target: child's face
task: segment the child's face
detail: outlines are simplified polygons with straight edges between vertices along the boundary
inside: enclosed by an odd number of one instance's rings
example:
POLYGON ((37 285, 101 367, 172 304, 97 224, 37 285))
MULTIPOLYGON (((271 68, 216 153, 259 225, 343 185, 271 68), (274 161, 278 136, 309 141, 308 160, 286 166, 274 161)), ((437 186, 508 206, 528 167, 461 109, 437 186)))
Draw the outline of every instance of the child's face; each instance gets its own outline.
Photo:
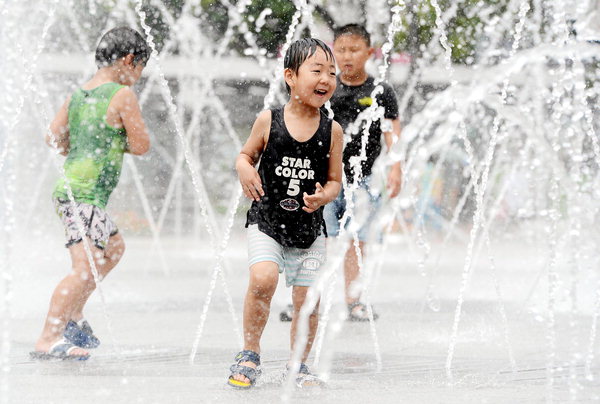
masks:
POLYGON ((373 53, 373 48, 367 45, 365 39, 358 35, 350 34, 346 34, 338 37, 334 42, 333 49, 338 67, 341 71, 343 76, 349 77, 353 77, 364 74, 366 63, 373 53))
POLYGON ((323 49, 317 48, 315 54, 306 59, 301 65, 296 73, 289 69, 286 69, 285 76, 286 81, 291 89, 291 95, 301 102, 316 108, 320 108, 330 99, 334 92, 336 87, 336 78, 335 61, 330 56, 329 58, 323 49))

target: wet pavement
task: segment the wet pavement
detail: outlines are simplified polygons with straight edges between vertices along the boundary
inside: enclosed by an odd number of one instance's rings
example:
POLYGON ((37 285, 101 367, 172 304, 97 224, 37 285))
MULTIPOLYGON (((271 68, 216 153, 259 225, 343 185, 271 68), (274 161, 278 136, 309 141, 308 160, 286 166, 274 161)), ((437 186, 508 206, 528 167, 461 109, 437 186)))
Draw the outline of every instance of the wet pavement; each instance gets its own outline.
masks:
MULTIPOLYGON (((381 317, 375 326, 382 367, 378 369, 374 338, 368 323, 338 322, 341 328, 333 340, 325 340, 320 353, 320 364, 311 368, 327 379, 326 386, 292 390, 290 397, 284 395, 283 370, 288 357, 289 323, 280 322, 278 313, 290 299, 290 292, 280 283, 262 342, 263 375, 253 391, 237 391, 226 386, 228 371, 240 342, 236 329, 241 328, 241 312, 246 284, 245 247, 242 233, 235 233, 226 255, 229 268, 225 276, 238 321, 233 323, 221 280, 217 280, 194 362, 189 360, 211 279, 214 255, 199 243, 163 241, 162 248, 169 268, 163 268, 151 239, 129 239, 126 257, 102 285, 105 304, 97 293, 90 300, 85 314, 103 343, 87 362, 33 362, 27 357, 39 333, 52 288, 69 266, 66 251, 40 247, 34 255, 19 260, 22 270, 15 274, 12 288, 8 367, 3 374, 2 403, 156 403, 301 402, 501 403, 574 402, 600 402, 600 381, 587 379, 585 366, 592 318, 588 305, 576 312, 558 309, 555 313, 556 349, 550 350, 543 281, 539 280, 539 268, 527 265, 527 257, 498 253, 497 272, 509 328, 504 327, 498 298, 486 265, 475 266, 465 297, 452 364, 452 380, 447 377, 446 364, 462 270, 461 254, 443 261, 435 278, 438 299, 434 312, 423 302, 429 280, 418 271, 418 264, 399 239, 394 241, 384 259, 382 268, 369 296, 381 317), (546 369, 549 362, 554 364, 552 371, 546 369)), ((591 373, 598 375, 599 344, 596 340, 591 373)), ((339 314, 345 307, 336 302, 331 314, 339 314)), ((333 301, 342 301, 338 283, 333 301)), ((582 291, 581 302, 586 305, 586 296, 582 291)))

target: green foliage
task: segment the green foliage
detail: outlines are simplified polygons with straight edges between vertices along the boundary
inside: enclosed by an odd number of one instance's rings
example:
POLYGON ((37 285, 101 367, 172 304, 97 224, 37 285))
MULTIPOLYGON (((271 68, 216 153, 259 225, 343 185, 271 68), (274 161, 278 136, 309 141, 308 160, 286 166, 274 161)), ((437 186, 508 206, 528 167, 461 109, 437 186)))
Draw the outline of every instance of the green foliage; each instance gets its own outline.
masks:
MULTIPOLYGON (((242 17, 248 29, 255 36, 257 45, 261 48, 266 49, 270 56, 274 56, 279 48, 283 43, 293 16, 296 9, 293 2, 288 0, 253 0, 247 8, 242 17), (259 16, 267 7, 272 13, 266 17, 263 26, 259 28, 255 25, 259 16)), ((198 18, 198 23, 206 35, 217 43, 222 38, 226 31, 231 18, 229 8, 221 0, 199 0, 191 6, 192 13, 198 18)), ((170 34, 170 28, 165 18, 153 2, 145 2, 142 8, 146 15, 146 23, 151 27, 159 52, 170 34)), ((240 32, 244 31, 241 26, 233 27, 238 31, 229 47, 242 54, 249 45, 240 32)), ((185 0, 163 0, 162 2, 175 19, 180 16, 185 0)), ((238 1, 230 0, 231 7, 236 7, 238 1)))
POLYGON ((265 49, 271 54, 275 54, 278 49, 285 41, 286 35, 296 9, 292 1, 284 0, 254 0, 248 8, 245 19, 250 29, 256 33, 256 20, 262 11, 266 8, 270 8, 272 12, 267 18, 264 25, 257 34, 257 42, 258 46, 265 49))
MULTIPOLYGON (((254 0, 249 5, 243 15, 243 20, 249 31, 255 35, 257 45, 261 48, 266 49, 269 55, 273 56, 285 40, 285 37, 293 15, 296 10, 294 3, 288 0, 254 0), (259 29, 256 25, 257 20, 262 12, 267 8, 271 10, 271 14, 266 16, 264 25, 259 29)), ((215 40, 222 37, 226 30, 229 20, 228 9, 219 0, 202 0, 201 5, 203 14, 201 14, 209 35, 215 40)), ((241 53, 248 47, 248 45, 241 34, 235 37, 231 47, 241 53)))
MULTIPOLYGON (((462 0, 456 5, 457 9, 453 17, 448 21, 444 21, 445 29, 449 44, 452 50, 452 61, 456 63, 469 64, 474 60, 477 46, 482 37, 483 22, 481 16, 484 10, 487 20, 506 11, 507 0, 462 0)), ((431 4, 431 0, 410 2, 407 12, 403 17, 404 30, 396 35, 395 41, 396 49, 410 53, 417 56, 423 51, 424 47, 433 39, 436 32, 436 13, 434 8, 431 4)), ((443 12, 449 9, 453 2, 449 0, 439 0, 438 3, 443 12)))
MULTIPOLYGON (((141 8, 146 15, 145 23, 151 28, 157 50, 160 52, 170 35, 170 30, 168 22, 159 9, 154 6, 151 2, 144 2, 141 8)), ((165 0, 163 3, 166 9, 174 18, 178 18, 181 13, 183 5, 185 4, 185 0, 165 0)))
POLYGON ((221 37, 226 31, 229 19, 227 7, 217 0, 201 0, 199 5, 196 9, 196 14, 199 16, 202 29, 209 37, 215 40, 221 37))
MULTIPOLYGON (((453 5, 457 8, 451 19, 444 21, 445 29, 452 52, 453 63, 470 64, 475 60, 478 43, 485 37, 482 33, 485 21, 506 11, 508 0, 437 0, 443 13, 453 5)), ((283 43, 296 8, 291 0, 253 0, 248 6, 242 17, 243 23, 253 35, 259 48, 267 49, 267 56, 275 56, 278 50, 283 43), (263 27, 257 27, 257 18, 267 7, 272 13, 266 16, 263 27)), ((415 59, 419 57, 436 35, 436 13, 430 0, 404 0, 408 7, 402 19, 405 28, 395 36, 395 49, 412 54, 415 59)), ((192 11, 197 18, 203 32, 216 43, 223 38, 231 18, 228 3, 221 0, 197 0, 192 6, 192 11)), ((151 26, 159 51, 170 34, 169 27, 161 13, 152 2, 144 2, 143 8, 147 15, 146 23, 151 26)), ((243 35, 244 27, 238 27, 229 48, 242 54, 249 45, 243 35)), ((162 0, 163 4, 176 19, 180 14, 185 0, 162 0)), ((229 7, 237 7, 238 0, 229 0, 229 7)))

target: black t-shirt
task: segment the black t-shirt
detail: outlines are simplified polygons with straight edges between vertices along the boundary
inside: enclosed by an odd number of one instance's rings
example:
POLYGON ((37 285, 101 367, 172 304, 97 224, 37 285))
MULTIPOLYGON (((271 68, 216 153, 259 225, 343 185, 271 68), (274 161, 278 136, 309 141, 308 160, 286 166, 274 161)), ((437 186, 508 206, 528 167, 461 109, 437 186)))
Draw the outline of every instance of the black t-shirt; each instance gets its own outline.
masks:
POLYGON ((265 195, 258 202, 253 201, 247 216, 246 227, 251 224, 257 224, 260 231, 276 240, 280 244, 287 247, 309 248, 325 228, 322 211, 322 207, 310 214, 301 209, 304 205, 303 193, 314 194, 317 182, 324 186, 328 177, 332 122, 325 114, 321 113, 320 124, 314 135, 308 141, 300 142, 293 138, 286 127, 284 119, 284 107, 271 109, 271 124, 268 142, 261 158, 258 170, 265 195))
MULTIPOLYGON (((369 76, 362 85, 352 86, 343 84, 338 75, 336 91, 331 99, 331 106, 334 113, 334 119, 343 126, 345 146, 343 153, 344 169, 348 182, 353 182, 354 172, 350 162, 350 158, 360 156, 363 129, 367 123, 368 117, 361 113, 374 103, 371 96, 375 86, 373 77, 369 76)), ((381 152, 382 148, 380 120, 375 120, 370 127, 366 147, 366 160, 361 162, 363 177, 371 174, 374 161, 381 152)), ((384 109, 383 118, 388 119, 397 119, 399 114, 396 93, 389 84, 381 82, 383 91, 376 95, 377 104, 384 109)))

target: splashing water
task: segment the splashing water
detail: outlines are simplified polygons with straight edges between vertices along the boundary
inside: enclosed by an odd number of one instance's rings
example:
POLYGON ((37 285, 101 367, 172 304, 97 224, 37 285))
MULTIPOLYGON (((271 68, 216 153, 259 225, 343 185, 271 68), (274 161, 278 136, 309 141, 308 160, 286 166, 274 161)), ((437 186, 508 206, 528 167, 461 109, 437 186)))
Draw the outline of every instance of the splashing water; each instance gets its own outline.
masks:
MULTIPOLYGON (((399 104, 407 117, 400 142, 378 162, 381 171, 398 160, 403 164, 403 192, 397 200, 385 199, 380 226, 387 230, 384 242, 362 267, 364 278, 360 291, 368 302, 372 301, 384 308, 382 319, 360 338, 371 338, 376 371, 364 380, 377 380, 377 370, 387 371, 391 341, 400 353, 411 343, 389 339, 388 313, 402 304, 379 292, 395 275, 392 271, 409 266, 419 275, 419 325, 401 335, 428 345, 443 339, 440 366, 449 382, 469 384, 467 375, 479 380, 485 377, 482 368, 464 370, 463 363, 470 358, 473 307, 484 312, 485 326, 499 329, 484 345, 500 344, 504 361, 515 377, 534 360, 522 353, 518 325, 531 316, 543 329, 538 344, 544 352, 534 365, 544 369, 545 401, 580 400, 593 390, 593 377, 597 370, 597 331, 600 312, 597 266, 600 147, 597 137, 599 88, 594 67, 600 50, 593 37, 594 2, 510 0, 501 14, 490 16, 483 1, 472 10, 482 18, 475 32, 484 39, 473 64, 465 67, 453 63, 452 20, 460 15, 465 0, 446 7, 442 1, 431 0, 435 18, 434 38, 416 57, 399 104), (539 275, 532 282, 506 265, 502 242, 537 258, 532 271, 539 275), (479 280, 483 275, 489 283, 493 313, 478 306, 479 280), (433 66, 444 84, 425 95, 424 78, 433 66), (423 331, 431 318, 446 316, 432 335, 423 331), (395 262, 400 255, 414 258, 414 262, 395 262), (448 187, 438 196, 438 182, 448 187), (447 263, 459 254, 459 265, 447 263), (529 291, 526 299, 518 293, 521 289, 529 291)), ((155 0, 157 14, 151 15, 145 2, 116 1, 105 19, 99 2, 88 0, 86 12, 96 17, 99 25, 89 25, 74 2, 47 5, 50 18, 32 28, 39 18, 16 25, 13 16, 29 9, 12 2, 0 12, 10 35, 1 39, 10 54, 23 60, 23 68, 8 63, 12 82, 3 81, 0 141, 0 160, 2 213, 0 254, 2 273, 2 399, 10 392, 12 322, 13 286, 22 275, 15 268, 27 267, 28 257, 18 256, 33 227, 57 231, 34 216, 45 195, 47 169, 57 157, 35 150, 24 158, 21 134, 45 131, 50 111, 75 85, 73 76, 87 77, 94 67, 84 63, 70 70, 68 81, 43 65, 57 37, 73 36, 69 52, 90 52, 102 29, 125 23, 143 30, 154 46, 152 60, 140 85, 140 102, 145 115, 161 124, 154 124, 152 156, 124 164, 123 182, 113 195, 117 210, 127 205, 127 190, 139 196, 132 208, 143 216, 145 243, 166 277, 177 277, 179 268, 171 261, 166 239, 192 237, 209 245, 208 293, 197 305, 198 323, 193 339, 190 360, 194 361, 202 337, 213 332, 204 326, 217 298, 217 284, 221 285, 232 325, 228 328, 239 346, 241 337, 236 295, 227 291, 232 284, 226 250, 236 243, 237 212, 244 210, 231 161, 249 130, 243 118, 285 99, 281 89, 281 58, 274 60, 257 43, 257 31, 266 29, 275 10, 264 9, 252 28, 246 19, 253 2, 222 3, 229 20, 219 40, 212 42, 200 19, 203 13, 189 0, 176 13, 165 3, 155 0), (238 62, 229 47, 236 39, 242 42, 243 62, 250 60, 257 69, 233 73, 221 82, 203 70, 207 57, 216 67, 238 62), (251 106, 232 106, 227 87, 241 89, 251 106), (161 37, 149 23, 158 14, 169 28, 169 35, 161 37), (19 34, 36 36, 31 49, 25 47, 19 34), (29 115, 40 123, 33 130, 27 126, 29 115), (238 79, 252 74, 257 86, 238 79), (36 161, 36 171, 25 160, 36 161)), ((345 313, 335 299, 343 257, 342 248, 333 251, 301 314, 297 346, 291 361, 297 365, 311 303, 322 297, 322 319, 313 350, 317 367, 332 384, 345 378, 338 365, 336 341, 351 337, 342 334, 345 313)), ((375 16, 391 16, 385 30, 374 35, 384 43, 376 77, 383 81, 397 65, 392 61, 395 35, 407 28, 401 18, 413 5, 391 8, 379 0, 366 12, 370 27, 382 23, 375 16)), ((324 29, 313 15, 324 1, 297 1, 281 52, 306 28, 315 33, 324 29)), ((357 247, 356 231, 349 229, 339 241, 357 247)), ((281 386, 282 399, 291 401, 295 392, 289 383, 281 386)), ((346 219, 360 220, 360 207, 351 205, 346 219)), ((410 286, 398 285, 398 295, 409 294, 410 286)), ((366 120, 373 122, 381 118, 375 108, 366 120)), ((100 292, 105 317, 110 310, 100 292)))

